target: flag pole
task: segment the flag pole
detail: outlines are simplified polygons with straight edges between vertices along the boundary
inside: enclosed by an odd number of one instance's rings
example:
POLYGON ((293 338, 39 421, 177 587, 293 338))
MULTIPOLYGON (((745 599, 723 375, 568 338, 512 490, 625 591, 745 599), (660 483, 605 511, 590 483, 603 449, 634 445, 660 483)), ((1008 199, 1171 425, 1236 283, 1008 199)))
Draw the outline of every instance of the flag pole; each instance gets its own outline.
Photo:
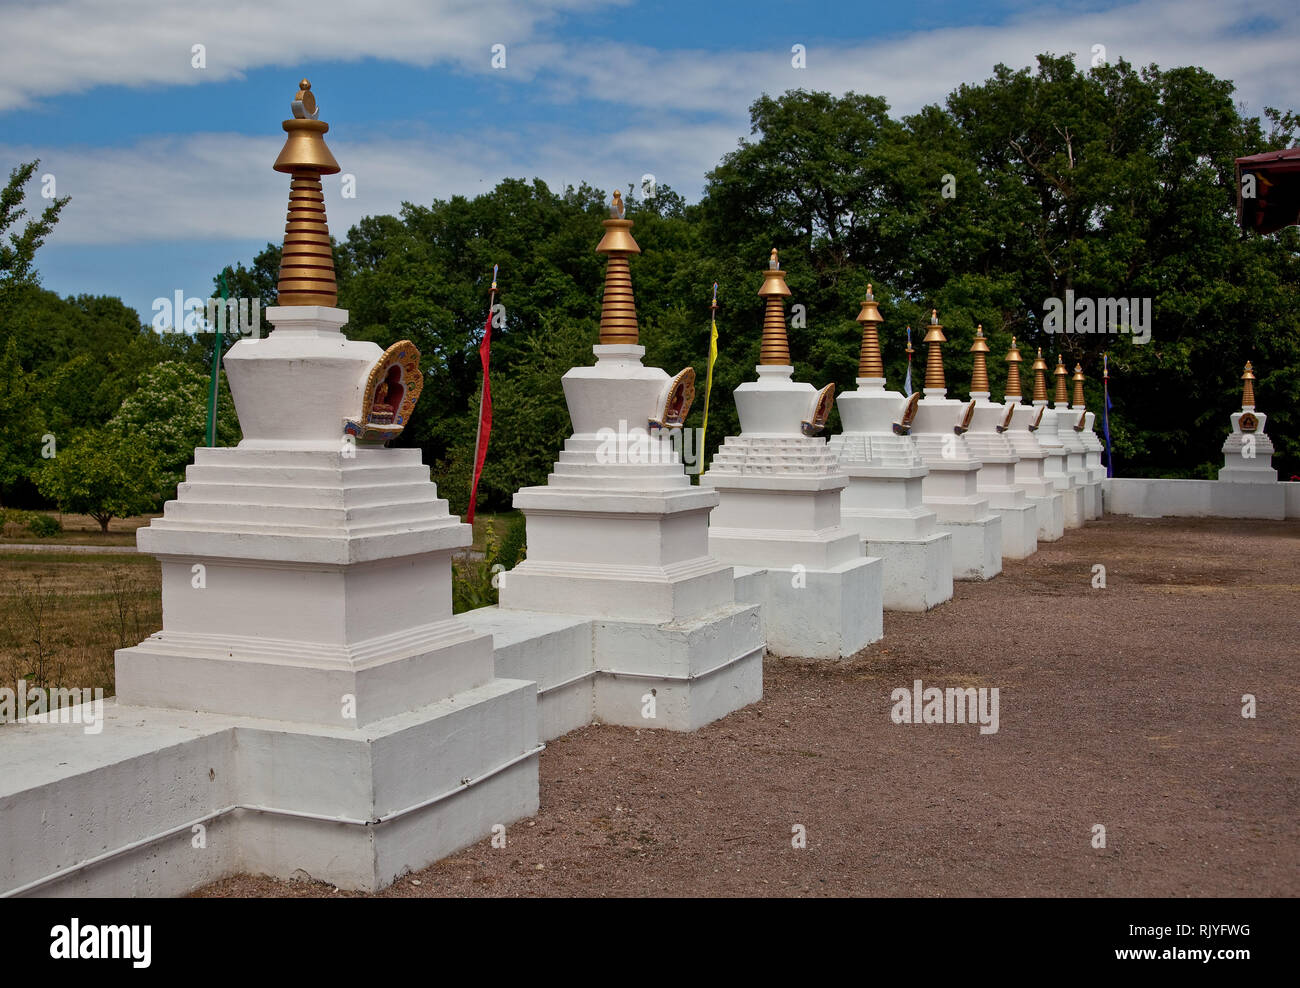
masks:
MULTIPOLYGON (((481 446, 483 418, 483 402, 487 387, 486 367, 480 394, 480 405, 477 428, 474 456, 472 461, 471 474, 470 502, 467 509, 468 520, 471 526, 474 518, 477 482, 479 474, 479 454, 481 446)), ((494 264, 490 292, 488 313, 484 331, 486 336, 490 334, 497 289, 497 278, 499 265, 494 264)))
POLYGON ((1107 457, 1107 478, 1114 478, 1113 465, 1113 449, 1109 429, 1109 419, 1108 415, 1110 404, 1108 389, 1108 382, 1109 376, 1107 355, 1103 352, 1103 390, 1104 394, 1103 409, 1103 426, 1106 439, 1107 457))
POLYGON ((716 321, 718 284, 716 281, 713 285, 713 292, 711 304, 711 321, 710 342, 706 375, 706 391, 700 441, 700 473, 704 471, 707 452, 706 438, 713 369, 717 354, 717 334, 716 321))

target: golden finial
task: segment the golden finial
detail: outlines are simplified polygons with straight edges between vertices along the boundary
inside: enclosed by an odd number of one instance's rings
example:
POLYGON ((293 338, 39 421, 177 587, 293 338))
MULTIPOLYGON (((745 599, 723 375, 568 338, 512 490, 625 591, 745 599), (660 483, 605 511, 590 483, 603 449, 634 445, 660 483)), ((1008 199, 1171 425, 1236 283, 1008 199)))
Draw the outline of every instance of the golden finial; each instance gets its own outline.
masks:
POLYGON ((777 250, 772 248, 768 269, 764 273, 764 281, 757 294, 765 299, 765 310, 760 351, 760 365, 774 365, 783 366, 791 364, 786 328, 783 299, 791 294, 784 271, 780 270, 777 250))
POLYGON ((636 345, 639 341, 638 327, 628 258, 630 254, 640 254, 640 249, 630 231, 635 222, 624 217, 624 207, 620 190, 615 190, 612 198, 611 217, 603 221, 605 232, 595 251, 608 255, 600 324, 600 341, 601 345, 620 344, 636 345))
POLYGON ((906 353, 910 355, 916 353, 911 340, 910 329, 910 324, 904 328, 907 335, 907 344, 905 350, 906 353))
POLYGON ((1083 410, 1085 407, 1084 384, 1085 378, 1081 367, 1081 363, 1076 362, 1076 365, 1072 379, 1074 384, 1072 407, 1083 410))
POLYGON ((858 376, 862 378, 876 378, 883 379, 885 375, 877 327, 883 322, 873 292, 873 286, 869 284, 861 309, 856 319, 862 325, 863 329, 858 376))
POLYGON ((1017 346, 1016 338, 1013 334, 1010 348, 1005 358, 1008 365, 1007 379, 1004 397, 1009 398, 1021 399, 1022 393, 1020 370, 1020 365, 1023 361, 1017 346))
POLYGON ((1255 406, 1254 384, 1255 378, 1253 371, 1252 363, 1247 361, 1244 372, 1242 376, 1243 386, 1243 391, 1242 406, 1244 410, 1253 410, 1255 406))
POLYGON ((1035 377, 1032 401, 1047 401, 1048 396, 1046 383, 1047 365, 1042 354, 1042 350, 1040 346, 1037 351, 1037 357, 1032 367, 1035 377))
POLYGON ((923 388, 925 392, 946 390, 946 385, 942 355, 941 344, 946 341, 942 327, 938 322, 937 309, 932 309, 932 318, 923 342, 927 345, 927 354, 926 369, 923 388))
POLYGON ((329 129, 328 124, 317 119, 319 111, 308 79, 303 79, 291 105, 292 119, 283 121, 282 126, 288 137, 273 166, 274 170, 292 175, 278 286, 278 306, 307 305, 336 306, 337 288, 321 179, 322 175, 337 173, 341 170, 322 137, 329 129))
POLYGON ((1054 400, 1054 405, 1059 404, 1068 405, 1068 394, 1067 379, 1069 373, 1064 364, 1063 355, 1058 354, 1058 364, 1054 372, 1056 380, 1054 400))
POLYGON ((971 389, 972 394, 981 393, 988 394, 990 389, 987 371, 987 355, 989 347, 982 331, 982 324, 978 324, 975 337, 970 351, 973 355, 973 365, 971 389))

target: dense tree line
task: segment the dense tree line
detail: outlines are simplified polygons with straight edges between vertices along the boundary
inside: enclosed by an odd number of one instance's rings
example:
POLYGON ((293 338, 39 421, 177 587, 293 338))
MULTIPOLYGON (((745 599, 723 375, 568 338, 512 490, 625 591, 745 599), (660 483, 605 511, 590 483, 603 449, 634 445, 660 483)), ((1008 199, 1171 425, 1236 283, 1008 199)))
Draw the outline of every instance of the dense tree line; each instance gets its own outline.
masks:
MULTIPOLYGON (((674 372, 690 364, 704 383, 711 285, 719 282, 719 352, 707 444, 713 448, 739 426, 729 392, 753 374, 759 346, 761 269, 776 246, 802 317, 791 324, 791 349, 798 379, 852 388, 860 332, 853 318, 869 282, 887 319, 882 331, 890 387, 902 386, 907 324, 923 361, 920 330, 934 306, 946 328, 949 394, 966 395, 971 363, 968 348, 978 322, 999 359, 1015 334, 1023 351, 1083 363, 1089 407, 1101 413, 1101 353, 1110 356, 1113 435, 1118 475, 1213 477, 1230 412, 1239 406, 1241 367, 1251 358, 1283 479, 1300 472, 1300 322, 1296 228, 1263 238, 1240 234, 1235 219, 1234 157, 1291 145, 1300 123, 1293 113, 1267 110, 1261 121, 1234 106, 1232 84, 1197 68, 1139 69, 1123 62, 1079 72, 1072 57, 1042 56, 1033 70, 997 66, 992 77, 899 120, 881 98, 797 91, 759 98, 751 108, 752 134, 710 172, 701 202, 689 205, 669 187, 628 200, 642 254, 631 262, 646 360, 674 372), (1045 299, 1151 298, 1151 340, 1142 346, 1130 334, 1048 334, 1043 323, 1045 299)), ((335 244, 341 306, 350 311, 349 335, 384 345, 408 337, 420 347, 432 381, 402 442, 421 446, 454 510, 465 509, 477 417, 480 339, 493 263, 498 265, 507 325, 493 334, 494 431, 480 494, 481 506, 506 508, 515 489, 544 480, 569 428, 559 379, 570 366, 592 362, 604 264, 594 252, 608 208, 608 193, 584 185, 555 192, 541 182, 510 179, 481 196, 404 205, 399 216, 368 216, 335 244)), ((0 382, 30 380, 33 398, 23 413, 74 428, 118 419, 122 433, 147 433, 140 401, 124 419, 117 411, 162 360, 202 370, 211 338, 156 337, 111 299, 60 300, 28 287, 13 312, 0 312, 0 382)), ((274 304, 279 248, 270 245, 247 265, 234 264, 231 293, 274 304)), ((0 448, 0 497, 13 495, 31 462, 0 448)), ((1006 365, 992 359, 994 397, 1001 397, 1006 365)), ((0 434, 4 445, 33 428, 24 421, 0 434)), ((702 395, 687 424, 700 425, 702 395)))

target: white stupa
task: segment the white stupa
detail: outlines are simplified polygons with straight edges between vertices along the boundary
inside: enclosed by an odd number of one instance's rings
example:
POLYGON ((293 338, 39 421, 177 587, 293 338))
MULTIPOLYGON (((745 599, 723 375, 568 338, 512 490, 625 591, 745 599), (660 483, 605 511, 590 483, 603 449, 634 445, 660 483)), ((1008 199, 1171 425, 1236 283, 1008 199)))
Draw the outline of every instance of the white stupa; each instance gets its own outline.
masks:
POLYGON ((1062 496, 1065 529, 1080 528, 1085 522, 1084 508, 1085 497, 1078 473, 1072 473, 1067 469, 1068 451, 1060 438, 1059 419, 1055 409, 1049 407, 1046 382, 1047 366, 1040 347, 1032 367, 1034 374, 1033 406, 1038 409, 1035 436, 1045 455, 1043 476, 1052 482, 1056 491, 1062 496))
POLYGON ((979 324, 971 349, 973 365, 970 397, 974 405, 974 413, 964 438, 972 453, 982 464, 977 476, 977 491, 988 498, 990 509, 1001 517, 1002 552, 1004 559, 1023 559, 1037 551, 1038 509, 1027 500, 1026 492, 1016 481, 1015 473, 1020 458, 1007 437, 1015 411, 1002 404, 991 402, 987 366, 988 345, 979 324))
POLYGON ((844 431, 828 441, 849 481, 841 496, 841 522, 862 537, 866 555, 882 558, 883 566, 883 605, 890 610, 923 611, 951 599, 953 592, 952 535, 939 529, 937 515, 922 503, 922 483, 929 472, 909 432, 918 397, 885 390, 885 375, 877 328, 882 321, 870 284, 857 319, 863 330, 856 390, 839 394, 837 402, 844 431))
POLYGON ((1037 517, 1037 541, 1050 543, 1062 537, 1064 530, 1064 508, 1062 495, 1056 491, 1054 483, 1046 475, 1047 454, 1039 443, 1037 433, 1043 410, 1022 402, 1022 390, 1020 365, 1023 361, 1014 336, 1006 358, 1008 368, 1003 407, 1010 410, 1012 417, 1004 433, 1018 457, 1015 469, 1015 484, 1024 491, 1028 502, 1035 506, 1037 517))
POLYGON ((1086 398, 1084 392, 1084 376, 1081 364, 1077 362, 1072 378, 1073 384, 1072 412, 1078 413, 1073 427, 1084 450, 1083 467, 1093 493, 1091 499, 1091 518, 1100 519, 1104 515, 1103 495, 1106 470, 1101 461, 1102 445, 1094 430, 1095 414, 1086 410, 1086 398))
POLYGON ((882 564, 878 558, 863 556, 860 536, 841 524, 841 491, 849 484, 826 440, 819 435, 832 408, 834 385, 816 391, 810 384, 793 382, 783 303, 790 292, 774 248, 759 294, 766 302, 757 381, 744 383, 734 392, 742 434, 726 438, 700 481, 700 490, 714 489, 721 498, 710 519, 709 546, 716 557, 737 567, 737 578, 763 606, 765 634, 769 649, 778 654, 814 658, 849 657, 883 634, 882 564))
POLYGON ((573 430, 546 485, 518 490, 513 503, 527 518, 527 558, 503 577, 499 607, 472 612, 468 620, 497 637, 499 669, 508 664, 537 679, 542 697, 543 737, 551 737, 597 718, 605 723, 690 731, 762 697, 763 638, 758 606, 736 602, 733 568, 710 553, 708 520, 719 493, 691 484, 671 435, 682 427, 694 394, 692 369, 671 377, 662 369, 643 366, 628 256, 640 253, 617 191, 597 252, 608 255, 596 365, 575 367, 564 375, 563 386, 573 430))
POLYGON ((1054 372, 1056 382, 1053 407, 1050 411, 1055 413, 1058 439, 1066 453, 1065 469, 1080 492, 1081 521, 1085 522, 1097 516, 1097 508, 1101 500, 1101 487, 1099 478, 1095 481, 1090 475, 1086 463, 1088 451, 1080 436, 1085 420, 1085 411, 1072 409, 1069 403, 1068 372, 1062 354, 1058 354, 1058 363, 1054 372))
POLYGON ((1254 382, 1255 378, 1252 365, 1248 360, 1242 377, 1243 383, 1242 409, 1231 415, 1231 430, 1222 447, 1226 465, 1218 473, 1218 480, 1236 483, 1271 483, 1277 481, 1277 473, 1270 463, 1274 448, 1265 431, 1267 415, 1255 409, 1254 382))
POLYGON ((934 309, 926 334, 927 356, 923 398, 917 405, 911 433, 929 472, 922 484, 923 504, 937 513, 940 529, 952 534, 954 579, 962 580, 988 580, 1002 571, 1002 519, 990 509, 988 497, 978 491, 978 475, 982 464, 964 439, 973 419, 976 403, 947 398, 941 347, 946 340, 934 309))
POLYGON ((163 630, 116 654, 116 694, 100 736, 80 737, 60 726, 18 728, 6 740, 8 755, 34 745, 22 772, 0 772, 0 822, 10 862, 0 861, 0 891, 63 895, 174 895, 241 870, 287 878, 305 875, 349 889, 377 889, 538 809, 536 685, 495 676, 492 641, 451 615, 451 552, 470 543, 470 528, 448 513, 417 450, 384 448, 404 428, 424 384, 417 349, 405 340, 384 351, 374 343, 351 341, 340 332, 349 314, 336 306, 335 278, 320 177, 340 170, 324 141, 309 83, 304 79, 284 128, 289 136, 274 168, 292 176, 277 305, 266 312, 275 329, 264 339, 241 339, 223 358, 244 437, 235 448, 201 448, 163 516, 138 531, 138 547, 161 561, 163 630), (16 827, 7 806, 23 815, 16 827))

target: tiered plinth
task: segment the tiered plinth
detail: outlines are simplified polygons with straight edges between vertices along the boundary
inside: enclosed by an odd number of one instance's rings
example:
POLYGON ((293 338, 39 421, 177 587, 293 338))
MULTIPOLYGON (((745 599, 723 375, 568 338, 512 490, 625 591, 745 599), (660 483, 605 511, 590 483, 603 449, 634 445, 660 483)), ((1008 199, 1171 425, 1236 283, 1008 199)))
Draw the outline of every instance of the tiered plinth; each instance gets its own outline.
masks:
POLYGON ((989 499, 990 510, 998 514, 1002 521, 1002 553, 1004 559, 1024 559, 1037 551, 1038 510, 1029 502, 1023 489, 1016 483, 1015 474, 1019 458, 1001 428, 1006 421, 1007 411, 1003 405, 990 403, 988 392, 974 392, 975 409, 970 428, 964 436, 973 456, 982 463, 977 476, 977 491, 989 499))
POLYGON ((1054 488, 1063 498, 1064 525, 1066 529, 1079 528, 1085 523, 1085 496, 1077 474, 1067 470, 1068 452, 1059 434, 1057 414, 1043 398, 1032 403, 1035 409, 1042 408, 1041 418, 1036 415, 1039 426, 1035 435, 1045 456, 1043 477, 1053 483, 1054 488))
POLYGON ((841 523, 847 528, 857 532, 863 541, 866 555, 882 559, 884 609, 922 612, 951 599, 953 591, 952 535, 938 529, 937 515, 922 504, 922 483, 928 472, 910 436, 895 434, 892 424, 900 419, 906 399, 896 392, 885 392, 883 378, 858 378, 858 390, 838 395, 837 402, 846 431, 828 441, 849 481, 841 496, 841 523))
POLYGON ((527 668, 544 698, 544 738, 564 733, 595 718, 618 725, 692 730, 760 698, 763 643, 758 607, 736 601, 733 569, 709 554, 707 519, 718 495, 692 486, 668 436, 646 432, 670 379, 662 369, 642 367, 643 346, 599 345, 595 367, 573 368, 563 380, 574 431, 545 486, 520 490, 513 499, 527 522, 527 558, 503 577, 499 606, 466 615, 470 623, 498 635, 497 669, 524 670, 525 642, 535 642, 536 664, 527 668))
POLYGON ((978 474, 982 464, 972 453, 963 436, 956 433, 955 428, 966 403, 942 397, 940 393, 925 397, 918 405, 911 433, 916 442, 917 449, 929 471, 922 484, 923 504, 937 514, 939 528, 953 536, 953 575, 956 580, 989 580, 1002 571, 1002 519, 990 509, 988 498, 978 491, 978 474))
POLYGON ((1232 428, 1222 447, 1225 463, 1218 473, 1218 480, 1234 483, 1273 483, 1277 481, 1277 474, 1271 463, 1274 447, 1270 439, 1264 432, 1267 416, 1251 407, 1232 414, 1231 418, 1232 428), (1258 422, 1254 432, 1244 432, 1241 426, 1241 417, 1247 414, 1253 415, 1258 422))
POLYGON ((763 605, 764 631, 769 649, 778 654, 811 658, 849 657, 883 634, 882 561, 863 557, 860 536, 841 525, 840 498, 848 482, 823 438, 802 435, 801 422, 810 419, 816 391, 809 385, 793 383, 789 365, 767 365, 758 367, 759 381, 743 384, 735 393, 743 434, 725 439, 700 482, 701 490, 713 488, 721 500, 710 517, 709 548, 720 559, 737 567, 738 591, 756 596, 763 605), (748 573, 748 569, 765 571, 761 578, 748 573))
POLYGON ((1047 455, 1029 427, 1035 423, 1039 411, 1010 397, 1002 406, 1015 408, 1011 426, 1004 434, 1019 458, 1015 468, 1015 484, 1025 492, 1027 500, 1036 507, 1038 525, 1037 538, 1041 543, 1059 540, 1064 532, 1064 500, 1046 474, 1047 455))

